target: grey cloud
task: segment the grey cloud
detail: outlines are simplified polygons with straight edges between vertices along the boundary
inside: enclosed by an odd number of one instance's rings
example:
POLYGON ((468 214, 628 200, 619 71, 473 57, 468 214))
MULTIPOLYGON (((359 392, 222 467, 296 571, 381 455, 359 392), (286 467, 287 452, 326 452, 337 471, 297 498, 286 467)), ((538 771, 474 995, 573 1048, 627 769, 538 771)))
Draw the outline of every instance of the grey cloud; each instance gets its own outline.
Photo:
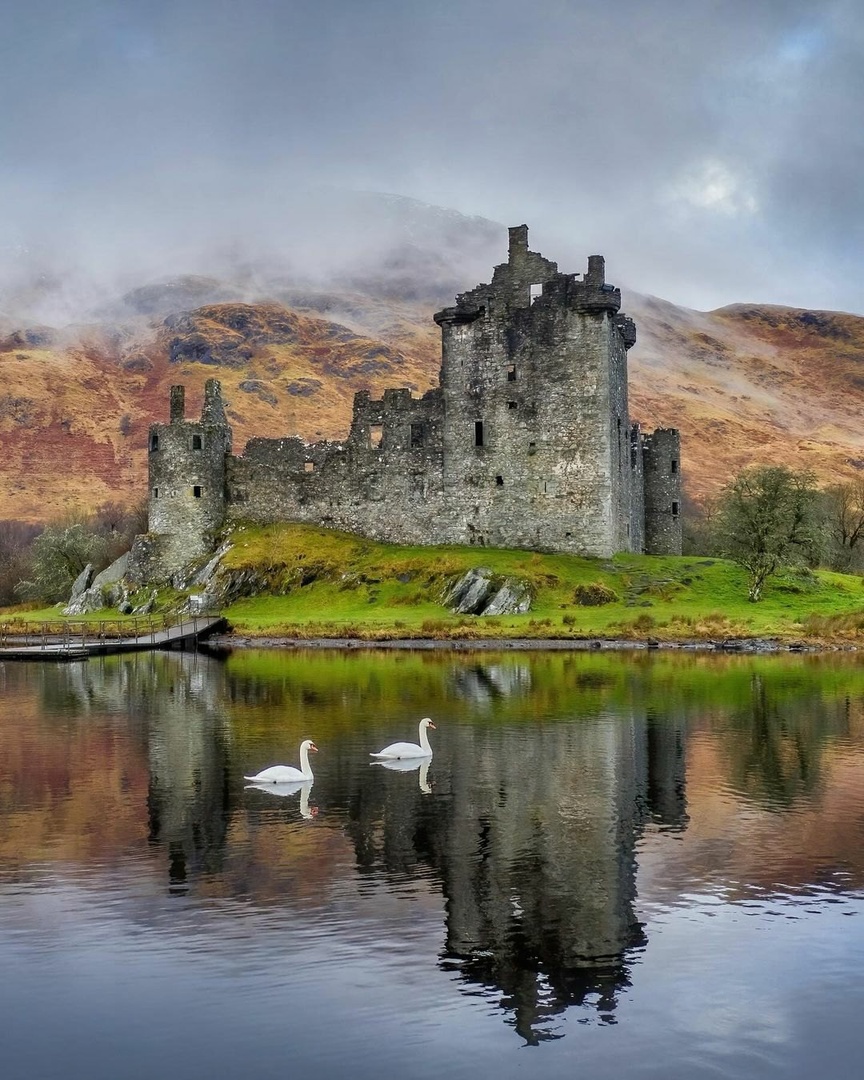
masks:
MULTIPOLYGON (((104 291, 144 276, 207 269, 218 255, 243 248, 244 257, 302 259, 322 270, 370 251, 368 230, 336 229, 310 218, 297 192, 326 187, 396 192, 507 223, 530 222, 534 244, 565 265, 580 266, 588 250, 605 252, 615 279, 680 303, 708 307, 741 299, 861 310, 862 133, 862 13, 853 1, 623 0, 613 5, 575 0, 439 0, 434 4, 412 0, 137 0, 32 0, 9 14, 0 48, 0 208, 0 247, 44 252, 59 275, 88 277, 104 291)), ((16 272, 10 257, 0 279, 16 272)))

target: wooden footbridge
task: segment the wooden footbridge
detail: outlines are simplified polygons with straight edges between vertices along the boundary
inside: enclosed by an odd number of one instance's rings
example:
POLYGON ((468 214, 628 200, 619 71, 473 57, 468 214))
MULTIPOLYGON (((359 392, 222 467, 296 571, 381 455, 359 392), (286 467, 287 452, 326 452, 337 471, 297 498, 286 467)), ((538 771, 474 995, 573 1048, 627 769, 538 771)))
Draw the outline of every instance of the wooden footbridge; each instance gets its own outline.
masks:
POLYGON ((0 660, 61 661, 81 660, 98 655, 160 649, 195 649, 201 640, 224 627, 225 621, 219 612, 182 616, 142 617, 123 620, 64 620, 57 622, 37 622, 11 621, 0 625, 0 660))

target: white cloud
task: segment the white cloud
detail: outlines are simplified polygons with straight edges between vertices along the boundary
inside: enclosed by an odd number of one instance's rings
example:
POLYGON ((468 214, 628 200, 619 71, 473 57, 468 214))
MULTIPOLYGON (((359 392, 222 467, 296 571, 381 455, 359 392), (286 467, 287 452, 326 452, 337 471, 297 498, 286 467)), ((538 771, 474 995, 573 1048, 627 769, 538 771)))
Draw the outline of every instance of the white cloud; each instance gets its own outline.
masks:
POLYGON ((758 209, 758 202, 746 180, 723 161, 716 159, 704 159, 690 167, 667 191, 667 199, 673 203, 732 217, 755 214, 758 209))

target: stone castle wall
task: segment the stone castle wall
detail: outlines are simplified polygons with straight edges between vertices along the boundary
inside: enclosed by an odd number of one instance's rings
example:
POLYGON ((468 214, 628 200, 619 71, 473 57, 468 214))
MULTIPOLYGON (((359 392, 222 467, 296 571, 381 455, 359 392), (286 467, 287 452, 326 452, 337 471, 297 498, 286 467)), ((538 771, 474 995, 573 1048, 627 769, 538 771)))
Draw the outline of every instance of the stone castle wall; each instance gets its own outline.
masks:
POLYGON ((152 577, 166 576, 209 549, 225 521, 299 521, 325 525, 392 542, 473 544, 606 556, 619 551, 681 553, 679 433, 668 429, 644 437, 628 412, 627 351, 635 342, 635 326, 620 310, 620 290, 606 283, 603 257, 591 256, 585 275, 559 273, 556 264, 529 250, 525 225, 511 229, 508 261, 496 267, 491 281, 457 297, 455 305, 434 315, 442 330, 441 386, 415 399, 407 389, 387 390, 379 401, 362 392, 356 395, 350 432, 344 442, 305 443, 298 438, 252 439, 241 456, 231 455, 231 438, 217 380, 208 380, 201 422, 185 420, 182 387, 172 389, 170 423, 152 426, 150 450, 150 534, 143 546, 152 577))
POLYGON ((425 543, 435 529, 435 518, 442 496, 441 392, 435 389, 416 400, 407 389, 385 391, 382 401, 372 401, 366 393, 356 395, 351 430, 345 442, 308 444, 297 438, 250 440, 242 457, 229 457, 226 482, 226 507, 228 519, 267 522, 288 520, 315 523, 397 542, 425 543))

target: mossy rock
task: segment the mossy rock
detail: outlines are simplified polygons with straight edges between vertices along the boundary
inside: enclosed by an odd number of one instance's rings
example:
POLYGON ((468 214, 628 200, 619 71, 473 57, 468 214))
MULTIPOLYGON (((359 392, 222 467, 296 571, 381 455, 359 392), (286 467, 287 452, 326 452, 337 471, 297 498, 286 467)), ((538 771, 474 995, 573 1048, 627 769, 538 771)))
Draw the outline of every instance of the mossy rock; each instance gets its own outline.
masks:
POLYGON ((581 606, 600 606, 617 602, 620 598, 616 592, 601 582, 594 582, 577 585, 573 594, 573 602, 581 606))

